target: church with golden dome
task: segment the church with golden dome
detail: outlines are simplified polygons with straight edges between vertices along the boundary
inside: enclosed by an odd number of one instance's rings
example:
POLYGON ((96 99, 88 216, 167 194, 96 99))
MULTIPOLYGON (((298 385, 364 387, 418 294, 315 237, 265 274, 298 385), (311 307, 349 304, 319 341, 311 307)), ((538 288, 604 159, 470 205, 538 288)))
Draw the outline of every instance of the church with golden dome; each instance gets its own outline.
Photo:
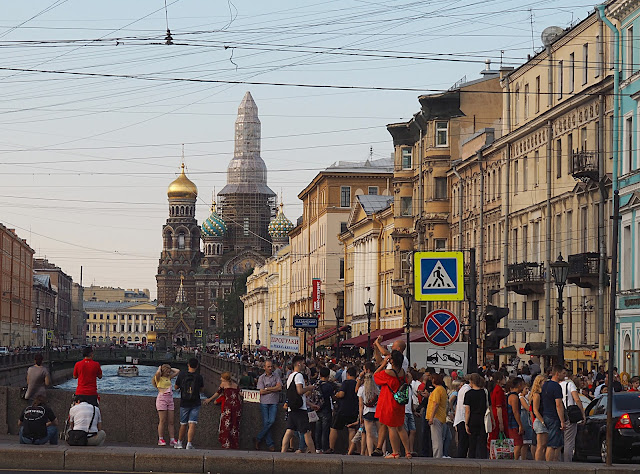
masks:
POLYGON ((227 185, 217 194, 217 202, 212 202, 210 216, 199 226, 195 216, 198 188, 187 176, 183 161, 179 176, 168 186, 169 215, 162 229, 162 248, 156 277, 158 301, 156 324, 156 342, 160 347, 201 344, 204 340, 213 341, 216 334, 223 331, 225 324, 218 307, 218 299, 230 293, 237 276, 263 264, 268 256, 283 244, 291 225, 281 210, 276 217, 276 194, 267 186, 267 168, 260 154, 261 128, 257 106, 248 91, 239 106, 235 127, 234 155, 227 168, 227 185))

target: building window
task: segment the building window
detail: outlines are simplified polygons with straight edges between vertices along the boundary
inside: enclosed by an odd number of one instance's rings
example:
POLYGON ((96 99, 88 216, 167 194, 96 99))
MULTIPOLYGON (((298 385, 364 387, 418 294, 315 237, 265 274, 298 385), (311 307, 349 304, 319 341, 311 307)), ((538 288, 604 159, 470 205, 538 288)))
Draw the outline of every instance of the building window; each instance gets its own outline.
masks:
POLYGON ((589 57, 588 50, 589 48, 587 43, 583 45, 583 64, 582 83, 583 85, 587 83, 588 77, 589 61, 589 57))
POLYGON ((444 147, 448 146, 448 122, 441 121, 437 121, 435 125, 436 135, 436 146, 440 147, 444 147))
POLYGON ((532 301, 532 319, 535 320, 539 320, 539 300, 536 300, 532 301))
POLYGON ((562 143, 560 138, 556 142, 556 150, 557 178, 560 178, 562 175, 562 143))
POLYGON ((564 75, 563 66, 563 62, 564 61, 560 60, 557 66, 558 70, 557 74, 558 88, 558 99, 559 101, 562 97, 563 93, 563 83, 564 75))
POLYGON ((573 136, 572 134, 568 134, 567 140, 568 158, 568 165, 569 173, 573 173, 573 136))
POLYGON ((347 223, 348 222, 341 222, 340 225, 340 233, 343 233, 347 231, 348 230, 347 223))
POLYGON ((376 186, 369 186, 368 189, 368 194, 371 195, 378 195, 378 187, 376 186))
POLYGON ((598 58, 595 62, 596 62, 595 75, 595 77, 599 77, 601 72, 601 62, 599 58, 603 55, 602 54, 602 46, 599 35, 597 35, 595 39, 596 43, 596 58, 598 58))
POLYGON ((446 177, 435 177, 435 200, 445 200, 448 198, 447 179, 446 177))
POLYGON ((400 215, 403 216, 411 216, 412 214, 412 197, 401 197, 400 215))
POLYGON ((522 183, 523 181, 522 190, 527 192, 528 184, 529 173, 528 168, 528 158, 529 157, 525 156, 522 161, 523 163, 522 170, 523 174, 523 178, 522 183))
POLYGON ((514 117, 514 123, 518 125, 519 119, 520 98, 520 90, 519 86, 516 86, 515 92, 514 96, 515 96, 514 117))
POLYGON ((344 258, 340 258, 339 261, 339 279, 343 280, 344 278, 344 258))
POLYGON ((115 323, 113 326, 113 331, 116 332, 117 332, 117 326, 115 323))
POLYGON ((625 152, 626 158, 623 165, 623 173, 628 173, 632 171, 633 167, 633 138, 634 134, 633 125, 633 118, 634 117, 630 116, 625 119, 625 138, 624 142, 625 152))
POLYGON ((435 239, 434 242, 434 250, 438 251, 442 250, 442 251, 446 250, 447 244, 447 239, 435 239))
POLYGON ((571 93, 574 91, 575 73, 575 54, 571 52, 569 60, 569 83, 568 92, 571 93))
POLYGON ((540 110, 541 85, 541 83, 540 76, 537 76, 535 81, 536 93, 535 91, 536 96, 535 97, 535 111, 537 114, 540 110))
POLYGON ((529 116, 529 84, 525 84, 524 89, 524 117, 526 120, 529 116))
POLYGON ((518 193, 519 191, 519 164, 518 160, 514 160, 514 193, 518 193))
POLYGON ((352 189, 348 186, 341 186, 340 205, 340 207, 350 207, 351 205, 351 195, 350 190, 352 189))
POLYGON ((185 234, 182 232, 180 232, 178 236, 178 248, 180 249, 184 249, 185 247, 185 234))
POLYGON ((403 170, 412 169, 412 149, 410 148, 402 148, 401 153, 401 165, 403 170))
POLYGON ((244 236, 249 236, 249 218, 247 217, 244 218, 243 232, 244 236))

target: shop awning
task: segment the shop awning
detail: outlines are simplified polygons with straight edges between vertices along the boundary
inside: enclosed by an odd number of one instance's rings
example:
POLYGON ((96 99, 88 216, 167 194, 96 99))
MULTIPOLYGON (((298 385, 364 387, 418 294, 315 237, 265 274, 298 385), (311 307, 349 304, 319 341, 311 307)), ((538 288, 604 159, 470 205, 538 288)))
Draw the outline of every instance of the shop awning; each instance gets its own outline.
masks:
MULTIPOLYGON (((427 342, 424 334, 423 330, 417 330, 410 333, 410 342, 427 342)), ((397 340, 399 335, 395 335, 385 336, 382 342, 381 345, 385 347, 397 340)), ((402 337, 406 340, 406 336, 403 329, 402 337)))
POLYGON ((509 354, 514 355, 518 352, 515 346, 511 345, 506 347, 494 350, 488 351, 494 354, 509 354))
MULTIPOLYGON (((371 332, 371 340, 372 344, 375 339, 381 335, 384 339, 395 338, 404 332, 404 328, 397 328, 393 329, 382 329, 376 330, 371 332)), ((349 345, 361 347, 366 347, 368 342, 368 333, 367 333, 346 340, 340 343, 341 346, 345 346, 349 345)))
POLYGON ((334 327, 324 331, 323 332, 316 335, 312 338, 312 341, 318 342, 329 338, 337 334, 338 330, 339 331, 341 332, 346 330, 350 327, 348 326, 343 326, 338 329, 338 328, 334 327))

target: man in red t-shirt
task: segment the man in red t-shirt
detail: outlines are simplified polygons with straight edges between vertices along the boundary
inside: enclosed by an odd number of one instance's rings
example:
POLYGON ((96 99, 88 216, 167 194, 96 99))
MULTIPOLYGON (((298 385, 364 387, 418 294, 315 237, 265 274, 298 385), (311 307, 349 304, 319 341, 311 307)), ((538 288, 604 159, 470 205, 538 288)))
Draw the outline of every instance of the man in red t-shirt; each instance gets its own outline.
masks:
POLYGON ((89 346, 83 349, 83 355, 84 359, 76 363, 74 367, 73 377, 78 380, 77 388, 75 393, 79 399, 98 407, 97 382, 97 378, 102 378, 102 372, 100 364, 93 360, 93 348, 89 346))

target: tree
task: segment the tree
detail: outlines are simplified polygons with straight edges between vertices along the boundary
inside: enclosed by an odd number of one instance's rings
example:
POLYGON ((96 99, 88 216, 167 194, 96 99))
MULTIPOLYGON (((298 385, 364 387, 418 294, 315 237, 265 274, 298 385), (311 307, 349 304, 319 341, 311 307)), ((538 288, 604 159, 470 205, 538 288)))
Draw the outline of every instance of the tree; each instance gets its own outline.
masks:
POLYGON ((218 298, 217 301, 220 314, 222 318, 221 339, 228 341, 238 341, 242 339, 244 323, 243 315, 244 313, 244 306, 239 296, 245 295, 247 290, 246 285, 248 276, 253 272, 253 267, 240 274, 236 275, 230 293, 218 298))

